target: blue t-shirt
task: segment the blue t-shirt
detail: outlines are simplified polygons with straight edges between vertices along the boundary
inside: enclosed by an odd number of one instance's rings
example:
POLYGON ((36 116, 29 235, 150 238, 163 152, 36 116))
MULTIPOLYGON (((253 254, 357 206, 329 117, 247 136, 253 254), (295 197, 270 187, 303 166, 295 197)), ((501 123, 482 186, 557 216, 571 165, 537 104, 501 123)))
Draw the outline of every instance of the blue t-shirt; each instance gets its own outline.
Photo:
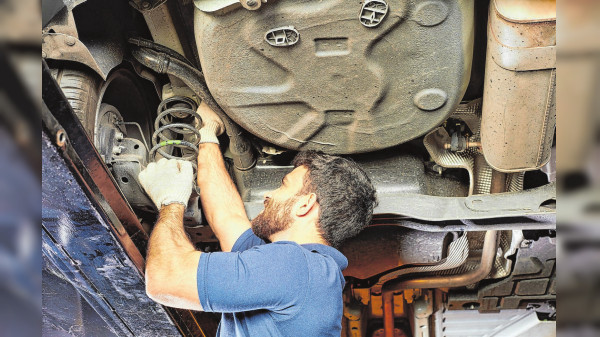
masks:
POLYGON ((294 242, 282 241, 266 244, 249 229, 240 236, 230 252, 203 253, 199 261, 197 279, 200 302, 205 311, 223 313, 217 336, 223 337, 254 336, 260 337, 275 336, 291 336, 295 337, 308 336, 340 336, 343 309, 342 292, 345 282, 341 271, 347 267, 347 259, 335 248, 320 244, 306 244, 300 245, 294 242))

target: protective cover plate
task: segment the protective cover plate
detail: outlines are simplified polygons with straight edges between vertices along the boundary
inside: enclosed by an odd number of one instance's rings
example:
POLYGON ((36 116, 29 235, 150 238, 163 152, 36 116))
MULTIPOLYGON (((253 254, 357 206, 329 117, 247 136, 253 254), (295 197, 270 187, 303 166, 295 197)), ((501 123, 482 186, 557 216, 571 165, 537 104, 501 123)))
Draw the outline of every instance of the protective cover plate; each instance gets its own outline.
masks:
POLYGON ((473 1, 376 1, 388 4, 386 16, 365 12, 378 6, 340 0, 279 0, 267 3, 255 12, 241 8, 211 13, 195 10, 195 31, 202 66, 208 86, 217 101, 234 121, 253 134, 269 142, 285 148, 297 150, 312 149, 341 154, 367 152, 394 146, 422 135, 443 122, 456 107, 463 95, 469 78, 472 53, 473 1), (365 19, 370 17, 380 21, 364 26, 365 19), (294 31, 298 33, 294 44, 286 43, 285 37, 296 38, 294 31), (284 40, 274 40, 273 36, 281 36, 284 40))

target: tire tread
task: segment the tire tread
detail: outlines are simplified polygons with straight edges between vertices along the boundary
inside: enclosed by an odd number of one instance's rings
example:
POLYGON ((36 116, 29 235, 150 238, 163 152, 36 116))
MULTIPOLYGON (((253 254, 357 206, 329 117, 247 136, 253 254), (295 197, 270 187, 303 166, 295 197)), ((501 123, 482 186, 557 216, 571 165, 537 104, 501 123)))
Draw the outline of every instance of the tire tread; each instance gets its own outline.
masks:
POLYGON ((94 126, 98 101, 98 96, 101 80, 97 75, 91 72, 73 69, 53 69, 52 73, 70 104, 75 114, 92 140, 93 140, 94 126))

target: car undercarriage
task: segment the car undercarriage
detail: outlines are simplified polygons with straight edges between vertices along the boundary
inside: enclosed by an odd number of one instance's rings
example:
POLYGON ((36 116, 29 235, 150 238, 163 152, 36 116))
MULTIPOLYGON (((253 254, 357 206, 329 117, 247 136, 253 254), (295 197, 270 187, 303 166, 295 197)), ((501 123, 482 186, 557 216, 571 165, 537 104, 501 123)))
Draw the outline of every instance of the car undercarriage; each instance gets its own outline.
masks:
MULTIPOLYGON (((73 192, 71 198, 97 200, 81 211, 94 214, 93 208, 102 209, 97 219, 107 231, 83 231, 80 240, 92 234, 101 242, 111 235, 126 252, 111 269, 128 268, 142 272, 147 240, 158 212, 138 181, 138 173, 150 163, 164 157, 194 161, 198 150, 200 117, 195 110, 204 101, 221 117, 227 130, 220 138, 226 163, 251 219, 263 209, 263 194, 278 187, 297 151, 314 150, 350 157, 366 171, 376 188, 379 202, 370 225, 340 248, 349 261, 345 276, 342 336, 491 336, 554 335, 556 315, 556 98, 556 5, 554 1, 396 0, 341 1, 245 0, 132 0, 44 1, 42 40, 44 100, 44 170, 66 174, 47 184, 75 180, 84 193, 73 192)), ((164 311, 163 324, 174 324, 181 335, 213 335, 218 319, 208 314, 155 307, 152 316, 164 311)), ((197 188, 185 211, 184 228, 197 249, 208 252, 220 250, 219 243, 204 220, 197 188)), ((51 220, 42 244, 51 272, 67 279, 59 252, 65 226, 58 217, 44 215, 51 220)), ((153 335, 150 327, 134 329, 126 313, 107 325, 115 335, 153 335)), ((97 297, 115 291, 116 281, 92 292, 97 297)), ((85 245, 73 249, 88 257, 85 245)), ((47 201, 69 190, 44 196, 47 201)), ((107 305, 120 311, 107 294, 107 305)), ((91 305, 96 313, 108 309, 91 305)))

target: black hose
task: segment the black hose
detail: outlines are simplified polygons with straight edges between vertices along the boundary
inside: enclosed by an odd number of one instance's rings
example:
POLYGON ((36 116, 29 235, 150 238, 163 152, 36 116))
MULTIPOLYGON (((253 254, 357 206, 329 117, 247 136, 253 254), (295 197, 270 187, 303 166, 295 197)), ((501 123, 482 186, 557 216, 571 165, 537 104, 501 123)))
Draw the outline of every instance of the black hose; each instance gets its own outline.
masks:
POLYGON ((214 99, 207 87, 202 72, 180 60, 167 54, 146 48, 138 48, 132 51, 133 57, 143 65, 159 73, 171 75, 180 79, 191 89, 220 117, 225 126, 226 132, 230 140, 230 149, 232 153, 235 167, 239 170, 248 170, 255 166, 256 160, 249 142, 244 136, 244 131, 228 117, 214 99))
POLYGON ((190 66, 193 66, 191 62, 186 58, 182 55, 175 51, 167 47, 149 40, 138 37, 132 37, 128 39, 128 43, 139 47, 146 48, 158 51, 166 54, 172 57, 185 63, 190 66))

